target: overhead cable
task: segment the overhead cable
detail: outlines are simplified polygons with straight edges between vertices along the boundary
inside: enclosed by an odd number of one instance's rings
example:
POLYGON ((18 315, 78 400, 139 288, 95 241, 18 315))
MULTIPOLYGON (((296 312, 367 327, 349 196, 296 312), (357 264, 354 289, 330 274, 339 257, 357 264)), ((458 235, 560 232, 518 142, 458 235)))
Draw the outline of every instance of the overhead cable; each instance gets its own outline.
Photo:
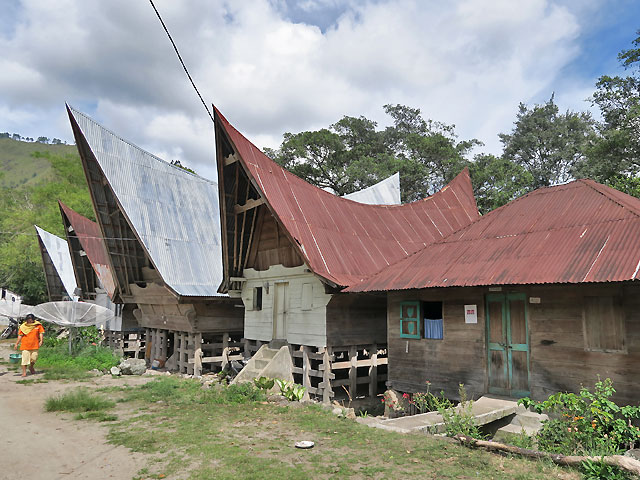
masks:
POLYGON ((166 33, 182 66, 186 74, 198 96, 211 120, 214 122, 214 118, 206 104, 188 70, 170 33, 159 12, 154 4, 153 0, 149 0, 151 5, 154 10, 166 33))

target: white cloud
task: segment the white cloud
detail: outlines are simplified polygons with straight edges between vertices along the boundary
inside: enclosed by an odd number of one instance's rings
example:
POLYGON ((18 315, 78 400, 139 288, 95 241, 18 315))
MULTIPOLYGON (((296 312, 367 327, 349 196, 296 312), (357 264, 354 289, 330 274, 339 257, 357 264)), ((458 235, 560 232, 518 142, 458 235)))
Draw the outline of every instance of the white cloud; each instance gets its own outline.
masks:
MULTIPOLYGON (((550 96, 563 69, 577 54, 584 11, 593 11, 545 0, 424 2, 417 0, 350 2, 309 0, 294 6, 281 0, 254 0, 249 2, 201 1, 186 3, 163 0, 156 3, 207 103, 215 102, 232 123, 260 146, 277 147, 283 133, 324 127, 345 115, 363 115, 386 124, 382 104, 399 103, 421 108, 425 117, 456 124, 461 138, 476 137, 487 143, 488 150, 498 151, 497 133, 510 130, 518 103, 550 96), (300 12, 324 15, 320 23, 291 20, 288 12, 295 7, 300 12)), ((0 131, 11 130, 26 135, 71 138, 70 129, 64 120, 64 100, 84 110, 120 135, 168 159, 176 158, 207 176, 214 175, 212 125, 187 80, 155 15, 147 3, 118 0, 59 1, 25 0, 12 28, 0 35, 0 114, 0 131)), ((575 89, 565 80, 557 101, 576 108, 578 96, 583 96, 588 84, 577 82, 575 89)))

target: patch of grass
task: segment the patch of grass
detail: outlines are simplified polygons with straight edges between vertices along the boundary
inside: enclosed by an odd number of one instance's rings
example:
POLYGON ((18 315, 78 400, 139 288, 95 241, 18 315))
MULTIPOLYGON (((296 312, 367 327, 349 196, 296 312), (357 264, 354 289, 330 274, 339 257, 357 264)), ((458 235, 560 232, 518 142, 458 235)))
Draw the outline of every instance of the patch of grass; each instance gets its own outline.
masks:
POLYGON ((71 365, 60 365, 47 368, 44 372, 44 380, 59 380, 82 381, 86 381, 93 376, 87 371, 81 368, 71 365))
POLYGON ((45 404, 45 411, 50 412, 59 411, 79 413, 86 412, 97 412, 112 408, 116 403, 101 396, 90 393, 87 389, 79 388, 70 392, 57 396, 47 398, 45 404))
POLYGON ((32 385, 38 383, 48 383, 48 381, 44 379, 25 379, 14 382, 17 384, 28 385, 32 385))
POLYGON ((66 344, 57 344, 59 345, 44 346, 39 350, 38 366, 46 369, 55 367, 60 368, 62 367, 88 371, 93 369, 106 370, 118 364, 120 359, 115 355, 111 349, 105 347, 89 345, 73 355, 69 355, 66 344))
POLYGON ((86 419, 93 420, 100 422, 113 422, 118 420, 117 415, 107 413, 103 411, 90 411, 88 412, 77 413, 74 417, 74 420, 82 420, 86 419))
POLYGON ((125 396, 135 406, 133 415, 110 426, 109 441, 130 448, 135 451, 155 454, 146 467, 143 478, 158 478, 162 475, 193 479, 292 479, 348 477, 363 478, 476 478, 515 479, 579 478, 579 474, 543 462, 497 456, 487 452, 469 449, 450 442, 421 434, 404 435, 367 427, 350 420, 337 417, 320 406, 279 406, 262 402, 262 397, 249 387, 201 389, 199 381, 164 377, 140 386, 121 389, 118 393, 125 396), (294 443, 302 439, 316 442, 312 450, 295 450, 294 443))

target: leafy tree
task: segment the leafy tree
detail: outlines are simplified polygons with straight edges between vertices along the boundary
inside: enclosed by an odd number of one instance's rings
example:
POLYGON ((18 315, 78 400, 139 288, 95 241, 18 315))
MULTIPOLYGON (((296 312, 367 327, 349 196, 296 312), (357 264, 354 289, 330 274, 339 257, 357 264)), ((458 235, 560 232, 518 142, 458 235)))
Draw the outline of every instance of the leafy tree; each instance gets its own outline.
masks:
POLYGON ((480 154, 475 156, 474 160, 470 167, 471 178, 478 208, 481 213, 486 213, 507 203, 512 200, 521 196, 530 191, 533 180, 532 174, 522 166, 506 158, 485 154, 480 154))
POLYGON ((504 146, 503 154, 504 158, 524 168, 532 176, 531 190, 572 180, 577 167, 585 160, 587 150, 595 140, 595 124, 589 113, 585 112, 578 113, 569 111, 561 115, 553 97, 543 105, 534 105, 531 109, 521 103, 511 134, 498 134, 504 146))
POLYGON ((604 75, 599 78, 591 101, 600 108, 603 120, 599 127, 599 138, 593 147, 588 151, 588 158, 580 165, 579 174, 615 186, 627 185, 624 190, 633 192, 633 188, 628 188, 629 184, 633 185, 637 180, 636 176, 640 173, 640 29, 638 36, 632 43, 636 48, 620 51, 618 58, 625 69, 630 70, 630 75, 625 77, 604 75))
POLYGON ((340 196, 372 185, 398 171, 401 179, 403 201, 413 201, 425 197, 443 186, 469 164, 465 157, 475 145, 480 143, 476 140, 458 142, 454 131, 454 127, 422 118, 420 110, 400 105, 384 105, 385 111, 393 121, 393 125, 378 131, 376 122, 363 117, 346 116, 328 128, 295 134, 285 133, 283 142, 278 150, 265 149, 266 153, 281 165, 307 181, 317 186, 330 189, 340 196))
POLYGON ((49 138, 47 137, 41 136, 39 137, 38 137, 36 141, 39 143, 43 143, 48 144, 49 142, 49 138))
POLYGON ((64 238, 64 232, 57 201, 61 200, 75 210, 90 218, 94 217, 93 210, 80 160, 77 155, 59 155, 35 152, 34 156, 46 158, 52 164, 53 176, 47 182, 39 183, 33 186, 10 189, 0 189, 0 209, 3 213, 0 219, 0 273, 0 283, 23 296, 26 303, 38 303, 46 300, 46 289, 40 252, 33 225, 37 225, 52 233, 64 238))
POLYGON ((182 169, 191 173, 195 174, 197 173, 193 170, 181 164, 182 163, 178 160, 172 160, 170 163, 170 164, 182 169))

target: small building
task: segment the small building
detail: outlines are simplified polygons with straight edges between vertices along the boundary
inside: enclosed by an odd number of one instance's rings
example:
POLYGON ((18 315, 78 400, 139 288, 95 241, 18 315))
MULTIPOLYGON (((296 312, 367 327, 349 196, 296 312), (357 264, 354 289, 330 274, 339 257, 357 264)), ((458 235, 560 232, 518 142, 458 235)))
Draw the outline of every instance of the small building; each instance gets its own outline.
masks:
POLYGON ((598 377, 612 379, 619 401, 636 404, 640 398, 640 281, 640 200, 590 180, 579 180, 566 184, 537 190, 483 216, 464 228, 367 278, 346 291, 357 293, 387 293, 389 369, 387 386, 403 392, 426 391, 425 381, 431 382, 431 391, 443 391, 454 398, 461 382, 472 395, 491 393, 516 397, 529 396, 540 400, 557 391, 578 391, 582 385, 592 386, 598 377))
POLYGON ((216 144, 222 233, 223 280, 219 291, 241 299, 244 306, 244 334, 254 352, 264 343, 289 346, 292 354, 294 379, 327 402, 341 386, 353 397, 363 393, 375 395, 386 379, 386 294, 341 295, 341 290, 467 225, 479 217, 467 170, 462 173, 441 191, 426 199, 404 205, 369 205, 339 197, 309 184, 273 162, 233 127, 216 108, 215 113, 216 144))
POLYGON ((138 329, 138 324, 133 315, 133 304, 116 304, 112 302, 115 289, 113 275, 109 267, 107 254, 98 224, 74 211, 63 203, 59 201, 59 205, 77 285, 80 289, 79 294, 81 300, 97 304, 113 311, 115 315, 114 320, 104 325, 98 325, 106 331, 109 339, 113 336, 122 339, 122 332, 130 332, 138 329))
POLYGON ((146 328, 149 360, 167 360, 168 365, 184 373, 194 373, 196 358, 217 366, 230 358, 229 352, 242 346, 243 314, 241 301, 216 292, 222 279, 221 251, 217 184, 164 161, 123 139, 75 109, 67 107, 69 117, 86 176, 97 221, 106 251, 107 265, 113 277, 112 302, 135 305, 133 313, 140 326, 146 328))

